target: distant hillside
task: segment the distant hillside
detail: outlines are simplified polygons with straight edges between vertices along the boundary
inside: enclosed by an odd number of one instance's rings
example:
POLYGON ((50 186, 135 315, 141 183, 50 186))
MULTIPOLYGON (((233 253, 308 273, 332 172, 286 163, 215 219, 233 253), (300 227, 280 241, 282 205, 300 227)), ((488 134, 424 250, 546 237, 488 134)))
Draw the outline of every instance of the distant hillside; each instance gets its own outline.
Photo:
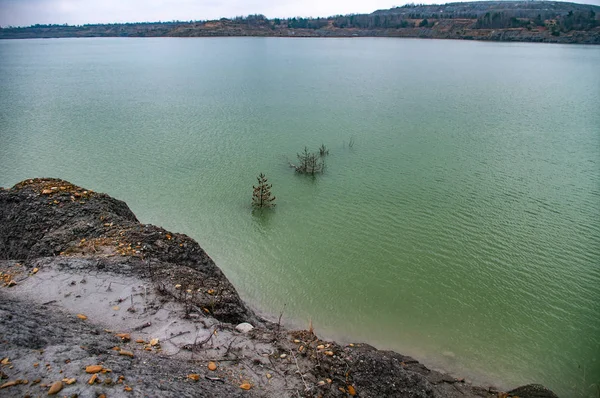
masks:
POLYGON ((550 1, 477 1, 479 2, 449 3, 441 5, 416 5, 412 4, 385 10, 378 10, 370 14, 341 15, 324 18, 278 18, 268 19, 262 15, 252 15, 230 19, 224 18, 213 21, 181 21, 144 23, 71 25, 35 25, 28 27, 12 27, 0 28, 0 39, 80 37, 164 37, 248 36, 327 37, 410 37, 455 39, 600 44, 600 6, 550 1))

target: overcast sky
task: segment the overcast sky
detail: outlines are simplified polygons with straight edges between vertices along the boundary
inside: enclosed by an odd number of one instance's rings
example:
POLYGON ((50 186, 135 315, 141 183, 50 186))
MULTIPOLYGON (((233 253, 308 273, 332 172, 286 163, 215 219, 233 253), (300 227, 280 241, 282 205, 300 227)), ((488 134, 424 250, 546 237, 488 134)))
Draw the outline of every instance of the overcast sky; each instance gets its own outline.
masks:
MULTIPOLYGON (((185 20, 201 20, 252 14, 263 14, 270 18, 276 17, 309 16, 329 16, 337 14, 360 13, 369 13, 376 10, 394 7, 414 1, 398 0, 197 0, 0 0, 0 26, 25 26, 38 23, 42 24, 55 23, 81 24, 89 23, 126 22, 185 20)), ((581 0, 576 2, 600 5, 600 0, 581 0)), ((414 3, 445 3, 445 1, 418 0, 414 3)))

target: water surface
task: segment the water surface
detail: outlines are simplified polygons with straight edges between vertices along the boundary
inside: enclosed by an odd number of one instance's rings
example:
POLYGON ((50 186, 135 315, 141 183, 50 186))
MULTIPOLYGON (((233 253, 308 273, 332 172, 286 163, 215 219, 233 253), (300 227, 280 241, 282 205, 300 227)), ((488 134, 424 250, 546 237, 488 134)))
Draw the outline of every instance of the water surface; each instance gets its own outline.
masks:
POLYGON ((427 364, 481 382, 507 387, 532 382, 544 383, 563 396, 591 395, 591 383, 600 383, 600 77, 600 46, 489 43, 403 39, 285 39, 267 38, 163 39, 75 39, 0 41, 0 187, 31 177, 57 177, 125 200, 142 221, 188 234, 199 241, 254 308, 278 315, 285 303, 284 320, 304 328, 311 319, 319 335, 369 343, 415 356, 427 364), (295 175, 287 164, 305 145, 316 150, 321 143, 330 148, 325 174, 315 179, 295 175), (257 173, 265 172, 278 199, 275 211, 253 215, 249 202, 257 173))

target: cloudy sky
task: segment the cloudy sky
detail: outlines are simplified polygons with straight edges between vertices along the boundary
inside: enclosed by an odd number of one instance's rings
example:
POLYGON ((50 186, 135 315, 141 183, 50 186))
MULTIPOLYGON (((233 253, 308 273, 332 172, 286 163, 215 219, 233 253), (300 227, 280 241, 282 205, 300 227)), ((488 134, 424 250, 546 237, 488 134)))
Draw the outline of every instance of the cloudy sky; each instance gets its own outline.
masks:
MULTIPOLYGON (((400 5, 414 1, 400 0, 0 0, 0 26, 25 26, 38 23, 78 24, 91 23, 187 20, 201 20, 252 14, 263 14, 270 18, 276 17, 309 16, 328 16, 337 14, 364 13, 400 5)), ((600 0, 580 0, 576 2, 600 5, 600 0)), ((443 3, 446 1, 418 0, 414 3, 443 3)))

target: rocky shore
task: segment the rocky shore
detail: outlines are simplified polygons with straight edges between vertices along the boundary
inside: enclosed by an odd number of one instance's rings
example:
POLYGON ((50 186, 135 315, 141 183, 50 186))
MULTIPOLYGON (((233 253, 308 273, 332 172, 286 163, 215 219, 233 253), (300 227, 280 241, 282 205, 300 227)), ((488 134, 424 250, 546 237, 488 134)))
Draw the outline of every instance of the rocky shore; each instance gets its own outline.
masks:
MULTIPOLYGON (((574 30, 557 36, 552 34, 549 29, 543 28, 532 30, 521 28, 482 29, 474 27, 476 19, 453 19, 451 20, 441 20, 432 27, 382 28, 336 28, 331 26, 321 29, 291 28, 282 28, 272 29, 267 26, 249 26, 227 20, 194 23, 160 24, 156 26, 151 24, 126 26, 105 25, 75 26, 57 26, 0 28, 0 39, 61 38, 109 37, 301 37, 305 38, 324 37, 335 38, 376 37, 416 38, 516 42, 528 42, 574 44, 600 44, 600 27, 585 31, 574 30)), ((411 23, 419 23, 419 20, 411 20, 411 23)))
POLYGON ((31 179, 0 191, 0 393, 3 397, 46 396, 50 394, 71 397, 213 397, 257 396, 264 397, 557 397, 540 385, 529 385, 505 392, 489 386, 475 386, 459 378, 428 369, 413 358, 389 351, 381 351, 362 343, 344 345, 320 339, 314 330, 288 330, 277 323, 259 317, 240 299, 234 287, 203 249, 191 238, 150 225, 142 225, 124 202, 58 179, 31 179))

